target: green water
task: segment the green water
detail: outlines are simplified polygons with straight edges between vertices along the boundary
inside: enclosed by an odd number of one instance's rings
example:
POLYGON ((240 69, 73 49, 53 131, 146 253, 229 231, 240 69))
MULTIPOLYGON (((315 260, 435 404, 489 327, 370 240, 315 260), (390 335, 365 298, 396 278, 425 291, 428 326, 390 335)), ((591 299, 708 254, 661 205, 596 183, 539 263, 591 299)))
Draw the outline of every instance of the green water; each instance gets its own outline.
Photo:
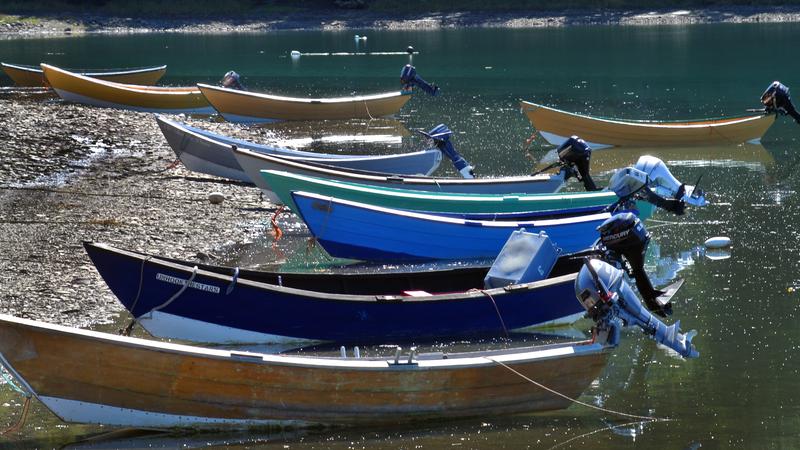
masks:
MULTIPOLYGON (((798 266, 800 255, 797 195, 800 127, 784 117, 765 135, 763 146, 722 148, 710 153, 696 150, 667 150, 664 157, 679 180, 692 181, 702 174, 712 205, 678 218, 659 213, 647 224, 658 247, 657 269, 664 278, 683 277, 687 281, 675 300, 674 320, 680 319, 684 329, 698 329, 699 360, 684 361, 674 358, 634 331, 628 332, 599 381, 580 400, 618 411, 673 419, 644 425, 576 405, 563 412, 387 430, 356 430, 260 436, 255 434, 154 440, 154 445, 220 443, 298 448, 500 448, 795 448, 800 446, 800 333, 796 324, 800 300, 798 266), (734 243, 727 260, 711 260, 696 250, 707 237, 729 235, 734 243)), ((409 128, 428 128, 444 122, 456 132, 455 143, 481 174, 521 174, 530 170, 521 145, 533 130, 517 107, 521 98, 575 111, 630 118, 681 119, 741 114, 758 104, 760 93, 774 78, 800 89, 800 67, 795 46, 800 40, 800 24, 663 27, 601 27, 536 30, 482 30, 302 32, 208 36, 183 35, 96 36, 81 38, 0 41, 0 60, 28 64, 44 61, 75 67, 121 67, 169 63, 166 85, 218 80, 226 70, 236 69, 250 89, 290 94, 323 96, 397 89, 399 70, 409 56, 341 56, 288 58, 289 52, 401 51, 410 44, 421 52, 411 60, 421 75, 444 89, 441 98, 414 97, 398 117, 409 128), (369 40, 357 48, 352 35, 366 34, 369 40)), ((40 434, 57 437, 70 434, 40 410, 40 434)), ((607 158, 633 164, 638 152, 615 153, 595 152, 596 163, 607 158)), ((536 156, 546 153, 540 144, 536 156)))

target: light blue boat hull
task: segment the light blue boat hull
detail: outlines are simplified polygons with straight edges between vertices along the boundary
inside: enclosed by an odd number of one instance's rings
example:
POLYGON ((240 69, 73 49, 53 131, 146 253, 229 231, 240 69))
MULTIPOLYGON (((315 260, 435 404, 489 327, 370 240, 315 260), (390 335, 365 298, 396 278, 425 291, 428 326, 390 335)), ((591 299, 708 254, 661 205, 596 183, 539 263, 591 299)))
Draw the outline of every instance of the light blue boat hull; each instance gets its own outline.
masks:
POLYGON ((168 143, 182 163, 192 171, 250 183, 255 183, 242 168, 232 152, 232 146, 264 154, 286 158, 300 162, 316 162, 339 168, 361 170, 401 175, 428 175, 437 169, 442 159, 442 154, 437 148, 401 154, 360 156, 356 155, 315 153, 254 143, 221 135, 173 121, 160 116, 155 117, 168 143))

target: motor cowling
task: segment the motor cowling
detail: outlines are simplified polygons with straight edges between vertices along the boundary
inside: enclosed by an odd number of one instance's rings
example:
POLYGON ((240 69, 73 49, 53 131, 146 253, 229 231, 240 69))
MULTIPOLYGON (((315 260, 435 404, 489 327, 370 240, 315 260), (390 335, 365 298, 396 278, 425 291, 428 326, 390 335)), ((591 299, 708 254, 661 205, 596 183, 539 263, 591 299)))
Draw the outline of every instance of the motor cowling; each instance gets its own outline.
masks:
POLYGON ((221 85, 226 88, 240 90, 246 90, 240 80, 240 75, 236 72, 231 70, 226 73, 221 81, 221 85))
POLYGON ((454 166, 463 178, 474 178, 474 168, 454 147, 450 139, 453 133, 445 124, 439 124, 428 132, 420 131, 419 132, 432 140, 439 150, 451 160, 454 166))
POLYGON ((761 102, 765 107, 766 113, 779 113, 792 116, 800 124, 800 115, 795 108, 791 100, 788 87, 777 80, 770 84, 761 97, 761 102))
POLYGON ((669 327, 646 310, 625 280, 622 271, 603 261, 592 259, 586 262, 579 272, 575 285, 576 296, 586 310, 589 316, 595 321, 598 334, 604 334, 608 344, 618 345, 621 326, 637 326, 659 343, 672 349, 685 358, 694 358, 700 356, 692 341, 697 332, 693 330, 685 334, 680 331, 680 320, 669 327))
POLYGON ((577 178, 583 182, 584 186, 587 191, 595 191, 599 189, 594 182, 590 174, 591 147, 582 139, 576 136, 571 136, 558 147, 557 152, 560 161, 571 168, 574 168, 577 172, 577 178))
POLYGON ((600 234, 600 241, 607 251, 611 253, 610 258, 618 260, 620 256, 624 258, 628 265, 629 273, 634 279, 640 294, 649 310, 662 317, 666 317, 672 313, 672 304, 667 300, 659 299, 665 292, 654 288, 644 268, 645 254, 650 241, 650 236, 642 223, 634 213, 621 213, 614 215, 602 223, 597 229, 600 234))
POLYGON ((414 66, 410 64, 407 64, 401 69, 400 80, 404 90, 412 90, 415 86, 432 96, 436 96, 439 92, 439 87, 434 84, 429 83, 423 79, 418 75, 414 66))

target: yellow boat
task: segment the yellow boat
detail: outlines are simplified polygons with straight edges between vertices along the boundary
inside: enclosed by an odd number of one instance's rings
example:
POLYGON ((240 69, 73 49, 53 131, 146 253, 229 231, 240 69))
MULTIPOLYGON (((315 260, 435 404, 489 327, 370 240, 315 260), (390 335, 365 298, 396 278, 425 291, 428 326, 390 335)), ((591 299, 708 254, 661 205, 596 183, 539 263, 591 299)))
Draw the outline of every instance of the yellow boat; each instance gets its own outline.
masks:
POLYGON ((92 78, 74 73, 46 64, 41 64, 46 80, 62 99, 73 102, 99 106, 150 112, 175 113, 213 113, 213 109, 196 87, 158 87, 116 83, 92 78))
POLYGON ((364 119, 388 116, 397 113, 411 97, 411 91, 398 91, 374 95, 316 99, 287 97, 231 89, 203 84, 196 85, 212 106, 227 120, 233 122, 269 122, 293 120, 309 120, 352 119, 357 118, 364 119))
MULTIPOLYGON (((84 76, 95 78, 118 83, 124 83, 149 86, 154 85, 166 72, 166 65, 136 69, 114 70, 82 71, 78 73, 84 76)), ((17 86, 24 87, 49 87, 44 79, 43 72, 39 66, 30 66, 5 63, 0 63, 3 70, 14 82, 17 86)))
POLYGON ((582 138, 594 148, 617 146, 651 147, 664 146, 696 146, 749 143, 759 143, 762 136, 775 121, 775 115, 760 114, 742 117, 689 121, 664 122, 660 121, 632 121, 598 118, 563 111, 529 102, 523 101, 520 106, 532 124, 545 139, 552 144, 559 145, 570 136, 576 135, 582 138))

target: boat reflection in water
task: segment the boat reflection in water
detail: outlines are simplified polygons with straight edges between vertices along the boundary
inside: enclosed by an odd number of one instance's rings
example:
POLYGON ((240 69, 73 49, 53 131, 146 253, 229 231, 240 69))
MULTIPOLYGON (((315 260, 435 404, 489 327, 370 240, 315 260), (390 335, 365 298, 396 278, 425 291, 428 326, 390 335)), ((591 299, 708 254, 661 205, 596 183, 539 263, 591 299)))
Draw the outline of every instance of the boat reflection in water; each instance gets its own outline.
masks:
MULTIPOLYGON (((687 148, 676 148, 660 147, 652 148, 624 147, 596 150, 592 152, 591 167, 592 173, 599 174, 612 171, 635 163, 641 155, 650 155, 658 157, 670 167, 740 167, 755 171, 766 171, 774 165, 775 161, 772 155, 762 144, 748 144, 687 148)), ((555 149, 549 149, 536 166, 545 166, 557 160, 558 156, 555 149)))
POLYGON ((399 151, 403 149, 404 143, 411 134, 402 122, 394 119, 374 119, 370 120, 356 119, 342 121, 319 121, 281 122, 259 125, 253 128, 257 130, 268 130, 275 133, 275 140, 270 139, 269 143, 278 146, 327 153, 334 153, 344 151, 351 153, 368 155, 379 154, 385 154, 390 150, 399 151))

